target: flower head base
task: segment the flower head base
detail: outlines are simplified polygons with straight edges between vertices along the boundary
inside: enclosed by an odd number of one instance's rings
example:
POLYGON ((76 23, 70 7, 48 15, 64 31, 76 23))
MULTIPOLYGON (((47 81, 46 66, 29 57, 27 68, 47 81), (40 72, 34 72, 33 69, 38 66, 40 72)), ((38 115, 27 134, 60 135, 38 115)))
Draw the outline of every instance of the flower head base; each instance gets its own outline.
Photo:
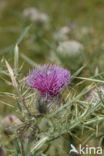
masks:
POLYGON ((62 68, 57 66, 58 65, 42 65, 44 66, 39 66, 38 68, 33 70, 29 75, 27 78, 27 83, 31 88, 36 89, 40 92, 42 96, 48 96, 53 97, 58 95, 65 86, 67 86, 70 81, 71 78, 70 73, 68 70, 62 68))

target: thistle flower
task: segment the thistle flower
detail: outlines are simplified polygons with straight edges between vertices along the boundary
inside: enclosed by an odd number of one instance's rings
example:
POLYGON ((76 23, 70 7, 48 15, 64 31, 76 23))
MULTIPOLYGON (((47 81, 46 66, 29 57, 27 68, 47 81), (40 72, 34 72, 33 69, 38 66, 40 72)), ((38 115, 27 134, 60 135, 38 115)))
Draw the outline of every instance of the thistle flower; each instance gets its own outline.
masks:
POLYGON ((62 68, 57 66, 58 65, 42 65, 44 66, 40 66, 32 71, 28 76, 27 79, 27 83, 31 88, 36 89, 39 91, 42 96, 50 97, 54 97, 58 95, 65 86, 67 86, 70 81, 71 78, 70 73, 68 70, 62 68))
POLYGON ((100 86, 97 88, 95 88, 90 91, 87 97, 87 102, 89 102, 94 106, 95 106, 102 101, 104 101, 104 86, 100 86))

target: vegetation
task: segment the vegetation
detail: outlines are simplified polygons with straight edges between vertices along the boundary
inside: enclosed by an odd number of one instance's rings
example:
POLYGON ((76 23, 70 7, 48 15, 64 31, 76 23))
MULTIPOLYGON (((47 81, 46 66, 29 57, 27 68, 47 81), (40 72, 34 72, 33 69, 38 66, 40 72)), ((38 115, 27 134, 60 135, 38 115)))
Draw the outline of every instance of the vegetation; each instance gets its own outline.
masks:
POLYGON ((5 2, 0 1, 0 10, 1 14, 0 19, 0 67, 0 132, 0 156, 61 156, 83 155, 83 153, 80 154, 76 153, 70 153, 73 144, 79 152, 80 143, 83 147, 101 147, 103 153, 104 139, 104 74, 104 49, 103 32, 104 22, 103 18, 104 10, 104 2, 101 0, 83 1, 67 0, 63 1, 59 0, 55 1, 32 1, 27 0, 25 1, 13 1, 5 2), (36 68, 44 64, 55 64, 65 69, 71 73, 71 79, 69 84, 61 91, 59 95, 54 98, 47 100, 43 100, 41 95, 37 89, 31 89, 26 82, 27 76, 32 69, 36 68), (51 106, 47 112, 44 112, 44 106, 51 106))

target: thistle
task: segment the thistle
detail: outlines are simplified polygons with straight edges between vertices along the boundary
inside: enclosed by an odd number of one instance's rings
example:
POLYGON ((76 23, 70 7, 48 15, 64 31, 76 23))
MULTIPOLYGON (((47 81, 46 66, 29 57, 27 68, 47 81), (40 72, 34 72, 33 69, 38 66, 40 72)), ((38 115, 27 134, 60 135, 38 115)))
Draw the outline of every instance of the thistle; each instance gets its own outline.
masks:
MULTIPOLYGON (((33 69, 33 70, 27 77, 27 81, 26 81, 29 87, 32 87, 30 88, 35 89, 39 91, 42 101, 44 101, 45 101, 48 105, 50 100, 51 101, 60 95, 61 91, 70 83, 71 77, 70 72, 67 70, 57 66, 58 65, 46 65, 48 64, 41 66, 37 67, 39 68, 33 69)), ((44 102, 41 102, 43 103, 44 103, 44 102)))

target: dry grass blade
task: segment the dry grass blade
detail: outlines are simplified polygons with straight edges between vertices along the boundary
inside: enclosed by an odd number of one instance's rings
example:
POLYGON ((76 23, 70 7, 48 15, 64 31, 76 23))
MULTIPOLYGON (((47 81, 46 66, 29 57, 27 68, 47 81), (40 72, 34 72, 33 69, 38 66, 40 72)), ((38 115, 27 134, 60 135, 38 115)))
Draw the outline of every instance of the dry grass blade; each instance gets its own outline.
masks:
POLYGON ((19 59, 19 48, 17 44, 16 43, 14 50, 14 68, 16 73, 18 73, 18 69, 19 59))
POLYGON ((73 77, 77 79, 89 81, 99 83, 104 83, 104 81, 102 80, 95 79, 83 77, 73 77))
POLYGON ((17 84, 15 76, 13 71, 11 67, 7 61, 5 61, 7 69, 8 69, 10 75, 11 81, 12 79, 12 83, 15 89, 16 88, 17 88, 18 85, 17 84))
POLYGON ((1 103, 7 106, 14 108, 14 106, 1 100, 0 99, 0 103, 1 103))
POLYGON ((36 145, 31 149, 31 153, 33 153, 33 152, 38 150, 39 148, 40 150, 40 146, 41 148, 44 144, 45 143, 47 142, 49 138, 47 136, 38 141, 36 145))

